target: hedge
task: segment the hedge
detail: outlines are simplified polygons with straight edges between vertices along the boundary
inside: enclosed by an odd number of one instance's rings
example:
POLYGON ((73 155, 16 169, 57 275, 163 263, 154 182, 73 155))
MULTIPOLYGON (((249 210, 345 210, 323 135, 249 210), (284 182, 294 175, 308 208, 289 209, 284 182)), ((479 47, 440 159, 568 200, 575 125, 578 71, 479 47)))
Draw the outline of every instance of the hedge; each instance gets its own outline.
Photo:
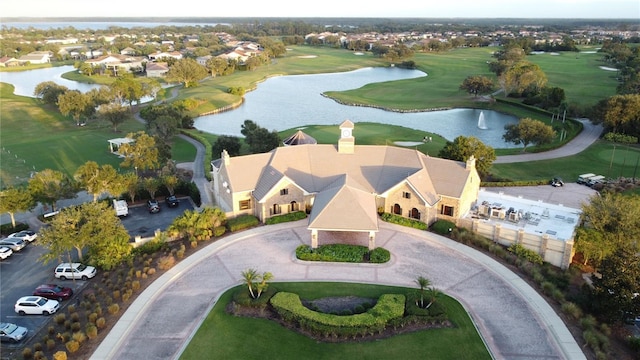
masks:
POLYGON ((345 262, 358 263, 365 262, 365 255, 369 254, 369 263, 384 263, 390 261, 390 254, 388 250, 381 248, 377 248, 369 252, 368 248, 364 246, 343 244, 330 244, 319 246, 316 250, 307 245, 301 245, 296 248, 296 258, 307 261, 345 262))
POLYGON ((259 225, 259 221, 258 218, 252 215, 241 215, 233 218, 227 219, 227 224, 228 230, 232 232, 241 230, 245 229, 259 225))
POLYGON ((302 328, 321 335, 330 336, 351 336, 371 334, 382 331, 390 321, 400 318, 404 315, 405 301, 405 296, 401 294, 384 294, 380 296, 376 305, 365 313, 343 316, 316 312, 305 307, 296 293, 279 292, 271 298, 270 302, 274 309, 284 320, 298 325, 302 328))
POLYGON ((302 211, 296 211, 298 212, 293 212, 281 215, 274 216, 266 219, 265 222, 266 225, 271 225, 280 223, 287 222, 295 221, 303 219, 307 217, 306 213, 302 211))
POLYGON ((395 214, 383 213, 380 218, 384 221, 392 223, 421 230, 427 230, 428 227, 427 224, 418 220, 406 218, 395 214))

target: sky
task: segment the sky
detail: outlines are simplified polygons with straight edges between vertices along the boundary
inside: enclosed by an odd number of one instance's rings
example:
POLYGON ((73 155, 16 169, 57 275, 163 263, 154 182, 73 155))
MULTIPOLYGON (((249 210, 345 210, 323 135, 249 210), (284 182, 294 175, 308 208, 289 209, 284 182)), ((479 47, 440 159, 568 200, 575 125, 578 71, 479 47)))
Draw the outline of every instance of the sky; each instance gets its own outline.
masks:
POLYGON ((237 2, 203 0, 186 2, 162 0, 143 2, 127 0, 111 0, 104 2, 88 0, 26 0, 22 1, 3 1, 0 23, 6 17, 188 17, 365 17, 388 18, 398 17, 431 18, 563 18, 636 19, 640 20, 640 0, 447 0, 405 0, 397 2, 366 0, 333 0, 311 1, 289 0, 248 0, 237 2))

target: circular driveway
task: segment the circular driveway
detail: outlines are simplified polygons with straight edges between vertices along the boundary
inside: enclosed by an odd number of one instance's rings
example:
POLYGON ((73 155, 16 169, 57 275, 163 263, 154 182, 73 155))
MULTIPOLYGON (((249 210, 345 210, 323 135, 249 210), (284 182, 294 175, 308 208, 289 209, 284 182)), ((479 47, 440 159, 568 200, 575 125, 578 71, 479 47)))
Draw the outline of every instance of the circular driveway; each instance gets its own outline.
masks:
POLYGON ((562 321, 542 297, 515 274, 487 256, 466 246, 434 234, 381 222, 375 245, 391 250, 392 262, 382 265, 322 263, 302 262, 295 259, 295 249, 299 244, 310 244, 310 236, 305 219, 294 223, 263 226, 232 235, 210 245, 187 258, 159 278, 137 298, 94 353, 91 359, 170 359, 177 358, 221 294, 231 287, 240 284, 241 272, 249 267, 272 272, 276 281, 331 281, 371 283, 414 287, 417 276, 424 276, 431 280, 434 286, 460 301, 470 314, 494 358, 499 359, 585 359, 584 355, 562 321))

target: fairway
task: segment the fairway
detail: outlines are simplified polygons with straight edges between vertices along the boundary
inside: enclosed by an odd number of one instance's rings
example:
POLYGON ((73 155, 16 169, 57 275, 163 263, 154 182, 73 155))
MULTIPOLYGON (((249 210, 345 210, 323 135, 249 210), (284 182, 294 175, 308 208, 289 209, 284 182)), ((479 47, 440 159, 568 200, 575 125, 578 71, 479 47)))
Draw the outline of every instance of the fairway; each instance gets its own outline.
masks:
MULTIPOLYGON (((202 324, 180 357, 184 360, 207 359, 405 359, 469 359, 478 360, 491 358, 483 342, 463 307, 452 298, 444 296, 439 300, 446 308, 450 319, 454 324, 454 328, 431 329, 408 333, 378 340, 335 343, 320 342, 283 327, 277 323, 269 320, 234 316, 227 313, 225 308, 238 286, 223 294, 202 324)), ((376 298, 385 293, 406 293, 416 289, 372 285, 335 283, 273 283, 279 291, 295 292, 305 299, 316 299, 329 296, 356 296, 376 298)))

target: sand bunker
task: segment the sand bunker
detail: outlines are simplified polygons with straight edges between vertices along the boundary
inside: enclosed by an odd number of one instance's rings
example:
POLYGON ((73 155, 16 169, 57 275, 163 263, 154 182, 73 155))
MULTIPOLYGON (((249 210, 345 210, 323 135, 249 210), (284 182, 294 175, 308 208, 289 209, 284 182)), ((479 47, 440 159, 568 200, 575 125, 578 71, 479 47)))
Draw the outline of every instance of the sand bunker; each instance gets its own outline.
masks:
POLYGON ((354 55, 364 55, 364 53, 360 52, 355 52, 354 55))
POLYGON ((393 143, 399 146, 403 146, 407 147, 410 146, 414 146, 419 145, 424 143, 422 142, 416 142, 402 141, 398 141, 393 143))
POLYGON ((306 55, 302 56, 298 56, 298 58, 308 59, 309 58, 315 58, 318 56, 314 55, 306 55))
POLYGON ((599 66, 600 69, 608 71, 616 71, 619 69, 609 67, 601 66, 599 66))

